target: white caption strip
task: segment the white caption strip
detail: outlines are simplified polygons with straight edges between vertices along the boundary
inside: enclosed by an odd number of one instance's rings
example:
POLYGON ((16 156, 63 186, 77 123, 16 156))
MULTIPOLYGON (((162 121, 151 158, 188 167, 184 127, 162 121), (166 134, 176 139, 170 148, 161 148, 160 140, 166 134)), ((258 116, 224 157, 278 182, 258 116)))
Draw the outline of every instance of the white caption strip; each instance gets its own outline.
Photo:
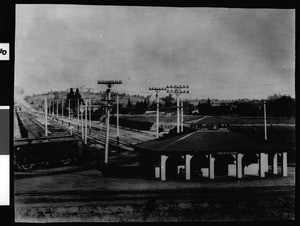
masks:
POLYGON ((0 205, 10 205, 9 201, 10 191, 10 182, 9 177, 10 173, 10 156, 8 155, 0 155, 0 205))

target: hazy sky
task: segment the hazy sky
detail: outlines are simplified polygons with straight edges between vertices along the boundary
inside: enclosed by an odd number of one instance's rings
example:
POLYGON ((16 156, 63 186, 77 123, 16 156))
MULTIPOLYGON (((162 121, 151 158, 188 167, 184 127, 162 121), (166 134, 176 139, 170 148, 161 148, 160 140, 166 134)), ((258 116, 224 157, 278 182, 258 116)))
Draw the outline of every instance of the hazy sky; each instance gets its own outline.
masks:
POLYGON ((168 85, 189 85, 190 94, 181 95, 185 98, 215 98, 226 99, 249 98, 266 98, 269 94, 280 93, 295 96, 295 11, 287 9, 242 9, 208 8, 144 7, 118 6, 47 5, 16 5, 16 26, 15 83, 24 87, 27 94, 36 93, 52 90, 62 90, 79 85, 94 88, 95 92, 106 89, 104 85, 97 85, 97 80, 113 79, 122 80, 124 84, 114 86, 113 91, 132 93, 139 93, 145 95, 154 94, 154 91, 149 91, 149 87, 154 86, 164 87, 168 85))

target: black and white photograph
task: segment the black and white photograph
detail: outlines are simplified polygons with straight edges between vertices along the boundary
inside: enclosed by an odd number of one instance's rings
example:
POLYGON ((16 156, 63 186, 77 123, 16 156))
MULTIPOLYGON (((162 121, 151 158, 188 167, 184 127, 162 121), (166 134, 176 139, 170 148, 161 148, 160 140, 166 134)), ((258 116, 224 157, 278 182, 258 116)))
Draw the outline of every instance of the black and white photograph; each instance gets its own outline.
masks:
POLYGON ((295 9, 275 8, 194 7, 67 4, 15 4, 14 83, 12 168, 13 182, 14 221, 18 223, 89 222, 194 222, 283 221, 295 220, 296 139, 295 134, 295 9))

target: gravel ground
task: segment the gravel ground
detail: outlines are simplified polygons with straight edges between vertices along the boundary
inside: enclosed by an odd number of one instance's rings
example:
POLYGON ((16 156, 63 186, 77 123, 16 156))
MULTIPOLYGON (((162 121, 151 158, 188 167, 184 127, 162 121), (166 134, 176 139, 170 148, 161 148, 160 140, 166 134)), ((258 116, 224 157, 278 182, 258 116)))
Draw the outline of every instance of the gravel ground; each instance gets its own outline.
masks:
POLYGON ((17 222, 86 222, 155 221, 178 221, 253 220, 294 219, 295 167, 288 167, 289 176, 285 178, 278 176, 267 176, 266 178, 248 177, 238 180, 234 178, 217 178, 213 181, 206 179, 187 182, 183 180, 168 181, 162 182, 158 180, 139 177, 103 177, 101 172, 88 165, 61 167, 50 169, 42 169, 25 173, 19 172, 15 174, 15 218, 17 222))

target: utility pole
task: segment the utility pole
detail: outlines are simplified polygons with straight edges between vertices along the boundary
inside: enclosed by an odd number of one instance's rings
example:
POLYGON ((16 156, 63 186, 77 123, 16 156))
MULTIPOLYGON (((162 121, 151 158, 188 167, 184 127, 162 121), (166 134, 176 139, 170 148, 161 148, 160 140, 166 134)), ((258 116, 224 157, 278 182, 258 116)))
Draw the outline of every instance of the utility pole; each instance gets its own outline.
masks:
POLYGON ((117 95, 116 99, 117 107, 117 145, 119 145, 119 101, 118 92, 117 95))
POLYGON ((180 109, 179 102, 179 96, 184 93, 189 93, 189 90, 181 90, 183 89, 187 89, 190 87, 186 85, 171 85, 166 87, 167 91, 167 93, 174 93, 176 95, 177 105, 177 133, 180 133, 180 122, 179 107, 180 109))
POLYGON ((64 103, 62 98, 62 100, 62 125, 63 123, 63 109, 64 103))
POLYGON ((91 104, 91 97, 89 97, 89 134, 91 134, 91 109, 92 111, 91 104))
POLYGON ((70 100, 69 98, 68 104, 69 104, 68 108, 69 116, 69 127, 70 125, 71 120, 70 113, 70 100))
POLYGON ((110 114, 110 110, 109 108, 113 107, 110 104, 111 89, 114 84, 122 84, 122 81, 120 80, 102 80, 97 82, 99 83, 97 84, 105 84, 107 87, 107 99, 106 112, 106 134, 105 151, 105 157, 104 162, 106 166, 108 162, 108 154, 109 136, 109 124, 110 114))
POLYGON ((155 90, 156 92, 156 105, 157 103, 156 112, 156 138, 159 138, 159 102, 158 93, 162 90, 166 90, 166 88, 156 87, 150 87, 149 90, 155 90))
POLYGON ((181 132, 183 132, 183 102, 181 99, 181 132))
POLYGON ((52 116, 55 116, 54 112, 54 108, 55 106, 54 101, 51 102, 52 108, 52 116))
POLYGON ((264 128, 265 136, 265 140, 267 140, 267 128, 266 113, 266 101, 265 100, 263 101, 264 105, 264 128))
POLYGON ((48 114, 47 116, 48 111, 47 113, 48 108, 47 110, 48 106, 47 108, 47 97, 45 97, 44 106, 45 104, 44 108, 45 112, 45 136, 49 135, 48 134, 47 129, 48 131, 48 127, 47 122, 48 124, 47 120, 48 114))
MULTIPOLYGON (((82 140, 84 140, 84 136, 83 125, 83 112, 80 110, 81 120, 81 130, 82 136, 82 140)), ((80 108, 81 110, 82 108, 82 104, 80 104, 80 108)))
POLYGON ((77 106, 77 117, 78 121, 77 119, 78 123, 78 131, 79 129, 79 123, 80 125, 79 116, 80 112, 79 111, 79 99, 78 97, 77 106))
POLYGON ((88 116, 87 110, 87 106, 88 102, 86 98, 85 105, 85 144, 87 144, 87 114, 88 116))
POLYGON ((58 107, 59 109, 58 104, 58 100, 57 103, 57 121, 58 119, 58 107))

